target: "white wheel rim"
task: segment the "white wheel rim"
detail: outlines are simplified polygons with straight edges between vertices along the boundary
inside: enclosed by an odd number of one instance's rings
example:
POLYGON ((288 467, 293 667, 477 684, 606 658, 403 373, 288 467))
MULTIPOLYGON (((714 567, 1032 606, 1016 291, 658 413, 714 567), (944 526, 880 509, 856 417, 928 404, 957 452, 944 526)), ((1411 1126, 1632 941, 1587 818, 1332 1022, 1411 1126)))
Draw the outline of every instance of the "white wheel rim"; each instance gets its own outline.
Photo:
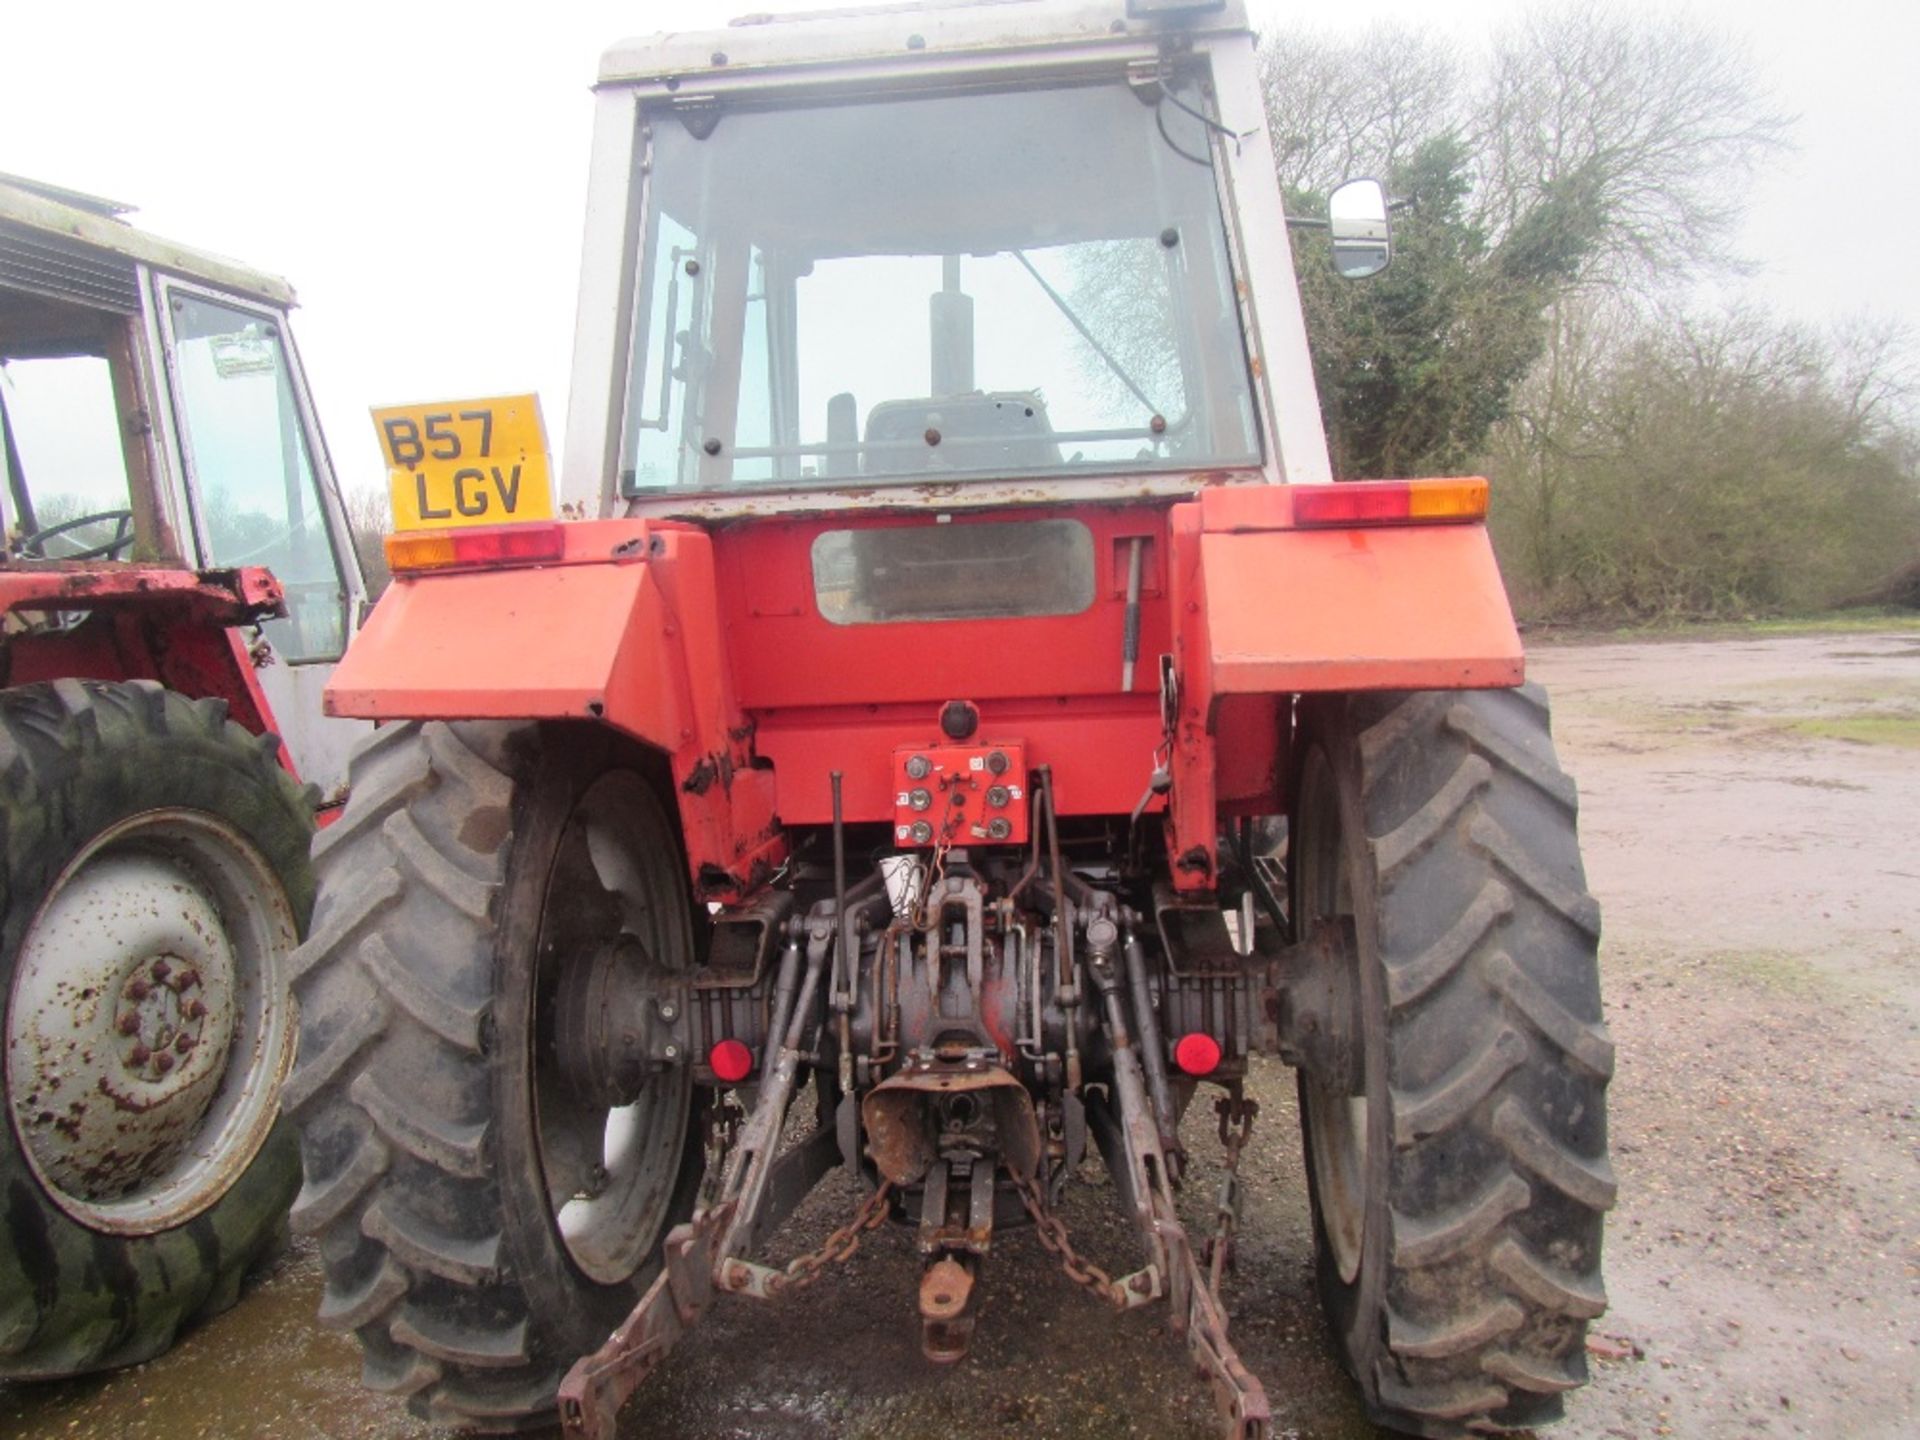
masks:
MULTIPOLYGON (((1329 1090, 1309 1076, 1305 1087, 1311 1155, 1322 1227, 1341 1281, 1349 1286, 1356 1282, 1364 1257, 1367 1205, 1368 1106, 1364 1093, 1352 1097, 1329 1090)), ((1297 920, 1305 928, 1317 919, 1353 915, 1352 878, 1346 867, 1338 798, 1330 769, 1322 756, 1315 755, 1303 774, 1302 823, 1290 837, 1291 862, 1298 872, 1297 893, 1303 913, 1297 920)), ((1364 1061, 1364 1048, 1356 1045, 1355 1053, 1364 1061)))
POLYGON ((24 1157, 47 1196, 69 1216, 95 1230, 139 1236, 174 1228, 214 1205, 251 1162, 271 1128, 295 1041, 286 963, 298 940, 291 904, 270 864, 240 831, 205 811, 163 808, 131 816, 97 835, 63 869, 40 904, 19 948, 7 1007, 5 1067, 10 1114, 24 1157))
MULTIPOLYGON (((562 1084, 539 1062, 535 1067, 535 1124, 552 1219, 573 1263, 599 1284, 622 1284, 638 1270, 663 1238, 687 1142, 692 1090, 692 1068, 684 1062, 652 1077, 632 1104, 599 1109, 567 1098, 562 1084)), ((621 916, 617 932, 640 938, 653 965, 668 971, 684 966, 683 939, 669 911, 651 894, 637 848, 659 838, 634 835, 630 816, 647 811, 644 782, 630 772, 614 771, 600 777, 577 802, 562 833, 558 865, 569 845, 621 916)), ((544 954, 558 909, 572 913, 583 909, 583 893, 553 893, 551 881, 539 932, 544 954)))

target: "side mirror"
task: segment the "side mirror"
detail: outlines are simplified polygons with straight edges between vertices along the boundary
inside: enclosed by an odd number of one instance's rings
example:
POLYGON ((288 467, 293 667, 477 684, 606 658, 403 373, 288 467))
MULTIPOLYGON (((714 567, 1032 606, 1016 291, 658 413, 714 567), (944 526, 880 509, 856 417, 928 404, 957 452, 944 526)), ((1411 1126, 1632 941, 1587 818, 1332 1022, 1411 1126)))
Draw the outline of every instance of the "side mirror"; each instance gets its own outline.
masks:
POLYGON ((1373 179, 1352 179, 1333 189, 1329 198, 1329 224, 1336 272, 1345 279, 1367 278, 1384 270, 1390 261, 1390 233, 1387 196, 1380 182, 1373 179))

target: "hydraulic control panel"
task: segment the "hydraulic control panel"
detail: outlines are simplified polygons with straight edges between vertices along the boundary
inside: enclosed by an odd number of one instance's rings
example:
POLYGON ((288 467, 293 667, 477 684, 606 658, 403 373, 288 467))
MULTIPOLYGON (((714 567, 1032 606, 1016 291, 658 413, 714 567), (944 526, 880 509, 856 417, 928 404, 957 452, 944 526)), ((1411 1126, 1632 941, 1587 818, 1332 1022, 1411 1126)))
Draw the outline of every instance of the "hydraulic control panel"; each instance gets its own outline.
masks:
POLYGON ((893 753, 893 778, 896 797, 895 840, 901 848, 1025 843, 1029 830, 1024 746, 1016 743, 900 748, 893 753))

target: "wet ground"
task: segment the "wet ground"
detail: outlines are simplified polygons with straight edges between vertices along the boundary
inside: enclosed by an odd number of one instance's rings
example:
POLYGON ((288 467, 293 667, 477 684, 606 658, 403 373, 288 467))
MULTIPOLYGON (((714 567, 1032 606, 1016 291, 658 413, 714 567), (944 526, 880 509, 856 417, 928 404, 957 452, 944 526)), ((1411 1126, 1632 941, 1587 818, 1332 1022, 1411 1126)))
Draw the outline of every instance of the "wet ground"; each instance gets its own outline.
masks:
MULTIPOLYGON (((1913 631, 1554 647, 1536 652, 1532 671, 1554 691, 1561 755, 1580 783, 1588 877, 1605 910, 1605 988, 1620 1059, 1611 1112, 1621 1203, 1609 1226, 1607 1278, 1613 1309, 1595 1325, 1592 1387, 1575 1395, 1556 1437, 1908 1436, 1920 1427, 1920 639, 1913 631)), ((782 1437, 1212 1437, 1209 1403, 1156 1310, 1114 1320, 1065 1279, 1028 1233, 1004 1236, 989 1264, 973 1359, 940 1372, 922 1362, 910 1303, 916 1269, 903 1235, 880 1234, 838 1275, 774 1308, 724 1303, 625 1415, 628 1440, 778 1440, 782 1437)), ((241 1304, 153 1364, 102 1379, 0 1389, 0 1436, 396 1438, 432 1434, 358 1386, 355 1347, 310 1323, 319 1290, 317 1259, 306 1246, 286 1256, 241 1304)), ((1237 1343, 1270 1392, 1277 1436, 1316 1440, 1371 1436, 1324 1341, 1311 1287, 1306 1209, 1288 1072, 1267 1066, 1254 1079, 1264 1112, 1244 1169, 1252 1184, 1238 1271, 1228 1286, 1237 1343)), ((1128 1260, 1133 1248, 1102 1187, 1077 1189, 1065 1214, 1077 1244, 1094 1259, 1128 1260)), ((830 1182, 804 1206, 786 1238, 790 1250, 819 1239, 851 1206, 851 1191, 830 1182)), ((1216 1150, 1197 1112, 1186 1141, 1200 1157, 1216 1150)), ((1196 1221, 1212 1186, 1189 1188, 1196 1221)))

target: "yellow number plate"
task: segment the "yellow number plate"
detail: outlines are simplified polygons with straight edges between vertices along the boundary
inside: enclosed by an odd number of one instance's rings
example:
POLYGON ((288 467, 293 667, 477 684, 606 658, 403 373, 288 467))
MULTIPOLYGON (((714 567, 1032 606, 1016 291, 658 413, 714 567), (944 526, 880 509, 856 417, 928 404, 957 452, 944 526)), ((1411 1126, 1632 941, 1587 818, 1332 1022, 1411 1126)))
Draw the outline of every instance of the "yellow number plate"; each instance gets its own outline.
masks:
POLYGON ((375 408, 372 413, 389 471, 393 520, 397 531, 500 524, 553 518, 554 507, 545 436, 537 396, 528 395, 423 405, 375 408))

